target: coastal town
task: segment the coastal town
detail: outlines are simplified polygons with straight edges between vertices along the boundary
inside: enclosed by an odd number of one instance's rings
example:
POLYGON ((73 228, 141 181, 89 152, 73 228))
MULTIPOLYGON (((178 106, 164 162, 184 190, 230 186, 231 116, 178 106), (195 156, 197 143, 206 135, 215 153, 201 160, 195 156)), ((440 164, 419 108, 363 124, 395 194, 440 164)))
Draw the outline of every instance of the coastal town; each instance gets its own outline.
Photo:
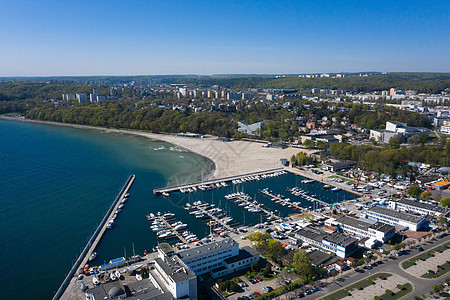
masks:
MULTIPOLYGON (((171 185, 154 187, 151 201, 168 202, 183 210, 176 212, 151 210, 141 214, 148 222, 148 231, 156 241, 143 253, 134 253, 100 262, 96 258, 99 244, 104 236, 115 231, 133 198, 133 182, 140 178, 131 175, 96 229, 55 295, 55 299, 269 299, 273 298, 346 299, 393 299, 417 297, 424 299, 448 293, 449 243, 448 226, 450 190, 449 143, 450 113, 448 88, 436 94, 393 88, 362 93, 346 90, 313 88, 308 90, 265 88, 227 88, 217 85, 199 87, 187 84, 132 81, 128 83, 110 85, 89 83, 48 82, 49 86, 86 90, 92 93, 62 93, 62 99, 46 99, 34 102, 24 111, 7 111, 1 118, 84 129, 105 130, 110 133, 131 134, 166 142, 209 159, 214 166, 212 172, 195 181, 188 177, 171 185), (85 115, 85 109, 102 111, 121 106, 120 121, 105 128, 92 116, 85 115), (172 118, 194 118, 179 121, 175 127, 152 127, 167 114, 172 118), (207 118, 220 116, 224 119, 220 128, 214 126, 207 118), (156 121, 148 120, 147 112, 157 113, 156 121), (197 119, 210 125, 193 125, 197 119), (67 113, 77 112, 73 119, 67 113), (67 119, 58 118, 62 112, 67 119)), ((299 75, 297 78, 342 80, 346 74, 299 75)), ((346 78, 369 78, 377 74, 352 74, 346 78)), ((3 85, 17 84, 7 81, 3 85)))

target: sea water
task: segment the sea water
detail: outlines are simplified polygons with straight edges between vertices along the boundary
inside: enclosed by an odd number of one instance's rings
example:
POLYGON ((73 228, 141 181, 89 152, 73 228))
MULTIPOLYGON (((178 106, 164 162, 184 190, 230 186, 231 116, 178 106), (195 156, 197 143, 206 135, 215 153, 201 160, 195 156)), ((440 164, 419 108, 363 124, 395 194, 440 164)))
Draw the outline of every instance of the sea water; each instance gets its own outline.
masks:
POLYGON ((156 239, 150 230, 145 215, 152 210, 174 210, 171 201, 154 198, 152 191, 155 187, 198 180, 212 171, 213 165, 211 161, 169 144, 134 135, 113 133, 107 131, 87 130, 7 120, 0 120, 0 252, 2 260, 0 276, 0 285, 2 289, 2 299, 48 299, 53 296, 75 260, 130 174, 136 174, 136 179, 130 191, 129 200, 117 218, 113 230, 107 232, 100 244, 98 262, 121 256, 127 251, 127 256, 132 254, 133 243, 136 252, 141 254, 146 249, 151 249, 156 243, 156 239))

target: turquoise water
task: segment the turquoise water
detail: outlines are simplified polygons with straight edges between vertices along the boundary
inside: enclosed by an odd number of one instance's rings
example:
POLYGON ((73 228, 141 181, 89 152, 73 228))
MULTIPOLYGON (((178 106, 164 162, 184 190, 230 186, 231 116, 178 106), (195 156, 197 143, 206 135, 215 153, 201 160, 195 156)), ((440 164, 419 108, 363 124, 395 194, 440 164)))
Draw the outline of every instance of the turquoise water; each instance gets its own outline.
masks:
POLYGON ((166 143, 151 140, 138 136, 36 124, 23 122, 0 120, 0 235, 2 266, 0 274, 0 285, 2 289, 2 299, 46 299, 51 298, 118 192, 130 174, 136 174, 136 180, 130 191, 130 199, 118 218, 113 230, 107 233, 98 248, 99 260, 123 256, 125 250, 131 255, 133 242, 137 253, 153 247, 157 241, 148 226, 145 214, 156 208, 162 210, 176 210, 176 204, 153 196, 153 188, 180 182, 197 180, 204 174, 210 173, 213 166, 210 161, 166 143))

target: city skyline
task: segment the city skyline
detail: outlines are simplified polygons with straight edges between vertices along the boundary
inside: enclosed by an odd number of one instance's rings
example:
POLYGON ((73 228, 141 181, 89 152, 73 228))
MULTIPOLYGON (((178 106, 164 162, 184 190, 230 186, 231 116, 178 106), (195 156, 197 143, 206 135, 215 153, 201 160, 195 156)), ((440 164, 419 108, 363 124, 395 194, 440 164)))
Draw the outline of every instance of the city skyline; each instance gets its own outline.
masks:
POLYGON ((0 77, 17 76, 147 75, 170 74, 277 74, 330 73, 375 71, 380 72, 448 72, 450 64, 448 54, 450 46, 448 21, 449 3, 442 1, 432 1, 359 3, 352 1, 323 1, 319 3, 280 1, 249 1, 244 4, 233 1, 227 3, 199 1, 169 1, 162 3, 151 1, 136 1, 129 3, 110 1, 63 3, 56 1, 42 1, 38 3, 27 3, 23 1, 5 1, 0 12, 0 35, 3 41, 0 45, 0 77))

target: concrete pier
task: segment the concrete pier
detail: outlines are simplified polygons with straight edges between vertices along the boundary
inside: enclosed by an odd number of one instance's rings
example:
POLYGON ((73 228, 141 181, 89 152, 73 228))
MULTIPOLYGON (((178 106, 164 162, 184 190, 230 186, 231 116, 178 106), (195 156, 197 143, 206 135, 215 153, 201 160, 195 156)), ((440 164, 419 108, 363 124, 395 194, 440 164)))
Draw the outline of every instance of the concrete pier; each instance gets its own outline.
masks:
POLYGON ((135 176, 134 174, 130 176, 113 202, 97 228, 73 266, 53 298, 54 299, 68 299, 72 297, 68 294, 79 288, 70 288, 71 285, 77 284, 77 279, 78 273, 77 271, 87 263, 91 254, 95 251, 95 249, 103 236, 108 222, 117 210, 122 201, 125 197, 135 180, 135 176))
POLYGON ((231 182, 232 180, 246 178, 244 177, 254 176, 273 173, 276 172, 282 171, 285 169, 281 168, 275 168, 277 169, 272 169, 263 171, 250 173, 239 175, 228 177, 217 179, 205 181, 192 183, 183 185, 161 188, 154 189, 153 192, 155 195, 159 195, 163 193, 167 193, 180 191, 180 189, 186 189, 199 186, 204 185, 210 186, 211 184, 214 185, 217 183, 222 182, 231 182))

